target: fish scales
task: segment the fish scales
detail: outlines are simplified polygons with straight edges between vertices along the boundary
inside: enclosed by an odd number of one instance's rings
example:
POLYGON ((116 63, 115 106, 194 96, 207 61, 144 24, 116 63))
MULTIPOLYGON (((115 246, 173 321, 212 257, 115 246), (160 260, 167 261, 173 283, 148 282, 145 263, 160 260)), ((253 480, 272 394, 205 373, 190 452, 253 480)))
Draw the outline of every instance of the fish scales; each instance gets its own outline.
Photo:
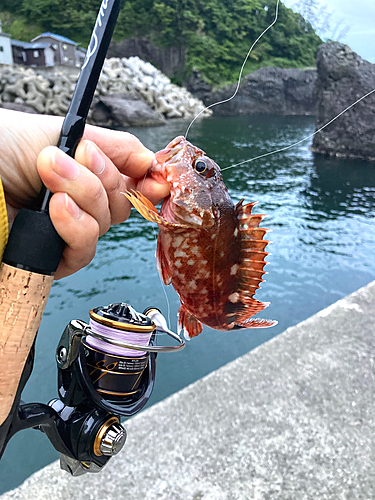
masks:
POLYGON ((138 211, 147 219, 158 224, 157 263, 159 271, 165 284, 172 284, 180 297, 179 328, 183 329, 187 338, 194 337, 202 331, 202 323, 216 330, 229 330, 243 328, 270 327, 277 321, 250 318, 269 305, 252 298, 263 280, 267 240, 263 239, 268 230, 258 227, 264 216, 250 213, 255 203, 242 206, 243 200, 234 206, 223 180, 218 165, 183 137, 177 137, 166 148, 155 155, 156 160, 151 169, 151 176, 158 180, 170 182, 170 196, 164 200, 160 213, 141 193, 134 191, 125 194, 138 211))

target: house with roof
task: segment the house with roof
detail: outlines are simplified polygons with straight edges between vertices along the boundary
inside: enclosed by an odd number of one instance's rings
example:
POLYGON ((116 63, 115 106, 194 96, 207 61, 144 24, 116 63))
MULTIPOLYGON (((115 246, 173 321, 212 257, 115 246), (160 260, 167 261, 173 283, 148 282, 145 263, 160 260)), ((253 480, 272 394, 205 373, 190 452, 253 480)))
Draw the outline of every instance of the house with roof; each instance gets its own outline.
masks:
POLYGON ((14 63, 32 67, 43 66, 54 66, 54 52, 48 43, 37 43, 39 42, 32 43, 15 40, 11 40, 12 51, 14 63))
POLYGON ((50 46, 53 51, 54 55, 54 64, 58 64, 70 66, 78 66, 80 65, 76 55, 76 50, 78 43, 75 42, 63 36, 59 35, 49 32, 45 32, 31 40, 32 43, 46 43, 50 46))
POLYGON ((32 67, 62 65, 80 67, 85 57, 85 51, 77 47, 77 43, 65 37, 47 32, 36 37, 30 42, 25 42, 17 40, 10 40, 14 63, 32 67))
POLYGON ((2 33, 2 24, 0 21, 0 64, 8 64, 12 65, 13 63, 12 51, 11 44, 11 35, 6 33, 2 33))

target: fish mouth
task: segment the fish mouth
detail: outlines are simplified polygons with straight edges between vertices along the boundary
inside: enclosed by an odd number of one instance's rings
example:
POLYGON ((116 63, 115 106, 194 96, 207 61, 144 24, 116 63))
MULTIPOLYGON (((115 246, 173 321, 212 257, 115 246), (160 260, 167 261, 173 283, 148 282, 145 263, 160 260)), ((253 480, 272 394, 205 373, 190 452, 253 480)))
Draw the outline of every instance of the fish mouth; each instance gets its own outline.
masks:
POLYGON ((186 150, 187 140, 182 136, 178 136, 169 143, 166 148, 155 153, 155 157, 150 167, 149 172, 152 178, 160 182, 170 182, 170 175, 169 169, 170 165, 176 164, 183 159, 184 153, 186 150))
POLYGON ((173 170, 178 164, 185 165, 191 165, 194 159, 205 154, 201 149, 197 148, 188 141, 186 140, 184 136, 178 136, 169 143, 166 148, 155 153, 155 157, 149 171, 152 178, 162 182, 171 182, 173 176, 171 177, 173 170))
POLYGON ((169 143, 166 148, 162 150, 155 153, 155 159, 157 163, 167 165, 173 163, 177 163, 182 160, 185 160, 188 164, 195 158, 205 155, 204 151, 196 147, 186 140, 184 136, 178 136, 169 143))
POLYGON ((178 136, 168 144, 166 148, 160 151, 155 154, 155 159, 157 163, 162 164, 167 164, 172 162, 174 163, 180 159, 181 153, 184 149, 187 143, 186 139, 182 136, 178 136))

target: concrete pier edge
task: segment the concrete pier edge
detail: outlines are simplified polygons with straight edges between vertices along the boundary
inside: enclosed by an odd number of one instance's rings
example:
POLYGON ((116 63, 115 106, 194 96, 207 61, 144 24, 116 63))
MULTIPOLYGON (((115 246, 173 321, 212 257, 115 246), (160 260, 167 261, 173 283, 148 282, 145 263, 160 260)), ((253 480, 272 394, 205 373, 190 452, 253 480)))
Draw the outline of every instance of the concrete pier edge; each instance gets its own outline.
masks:
POLYGON ((375 287, 374 281, 259 347, 136 416, 126 423, 128 441, 120 455, 112 459, 100 475, 90 474, 75 478, 60 470, 56 462, 35 473, 18 488, 0 496, 0 500, 46 500, 111 499, 144 500, 162 499, 185 500, 239 500, 308 499, 369 500, 375 498, 375 287))

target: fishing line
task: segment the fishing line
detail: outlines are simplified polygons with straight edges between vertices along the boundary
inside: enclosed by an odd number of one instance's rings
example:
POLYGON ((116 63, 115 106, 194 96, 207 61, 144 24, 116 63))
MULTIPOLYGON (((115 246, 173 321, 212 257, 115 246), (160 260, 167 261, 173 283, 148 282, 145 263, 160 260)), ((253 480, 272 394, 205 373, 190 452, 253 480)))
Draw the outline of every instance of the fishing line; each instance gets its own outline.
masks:
MULTIPOLYGON (((150 342, 152 331, 144 332, 127 331, 123 329, 119 329, 115 327, 111 327, 92 318, 90 318, 89 324, 91 332, 105 336, 110 339, 132 344, 136 344, 147 347, 150 342)), ((98 349, 99 351, 121 357, 142 357, 146 355, 146 351, 137 351, 132 349, 109 344, 92 336, 88 335, 86 338, 86 342, 92 347, 98 349)))
MULTIPOLYGON (((170 302, 166 292, 165 286, 162 280, 160 273, 158 271, 158 276, 160 281, 161 287, 163 291, 165 298, 167 306, 167 325, 170 330, 171 328, 171 320, 170 315, 171 317, 171 311, 170 302)), ((152 226, 154 237, 157 246, 157 237, 156 230, 154 226, 152 226)))
POLYGON ((266 153, 244 161, 221 169, 223 171, 240 166, 242 165, 256 160, 262 158, 290 149, 313 137, 337 119, 342 115, 361 101, 367 97, 375 92, 375 88, 374 88, 346 108, 333 118, 327 123, 313 133, 308 135, 302 139, 288 146, 266 153))
MULTIPOLYGON (((171 313, 171 309, 169 299, 166 292, 164 284, 162 280, 159 272, 157 272, 160 281, 161 287, 163 291, 165 298, 167 306, 167 324, 169 329, 171 329, 171 317, 170 319, 171 313)), ((149 172, 146 172, 142 180, 142 185, 141 183, 140 191, 142 192, 148 173, 149 172)), ((154 225, 152 228, 154 239, 157 246, 157 236, 154 225)))
POLYGON ((189 125, 184 136, 185 139, 187 139, 187 136, 191 127, 198 117, 205 111, 217 105, 222 104, 228 102, 234 98, 238 92, 243 73, 244 67, 249 57, 252 50, 257 43, 265 34, 276 22, 278 17, 278 13, 279 5, 280 0, 277 0, 275 18, 271 24, 261 33, 252 45, 249 50, 243 62, 239 75, 235 91, 232 96, 226 99, 212 104, 208 106, 198 113, 193 119, 189 125))

